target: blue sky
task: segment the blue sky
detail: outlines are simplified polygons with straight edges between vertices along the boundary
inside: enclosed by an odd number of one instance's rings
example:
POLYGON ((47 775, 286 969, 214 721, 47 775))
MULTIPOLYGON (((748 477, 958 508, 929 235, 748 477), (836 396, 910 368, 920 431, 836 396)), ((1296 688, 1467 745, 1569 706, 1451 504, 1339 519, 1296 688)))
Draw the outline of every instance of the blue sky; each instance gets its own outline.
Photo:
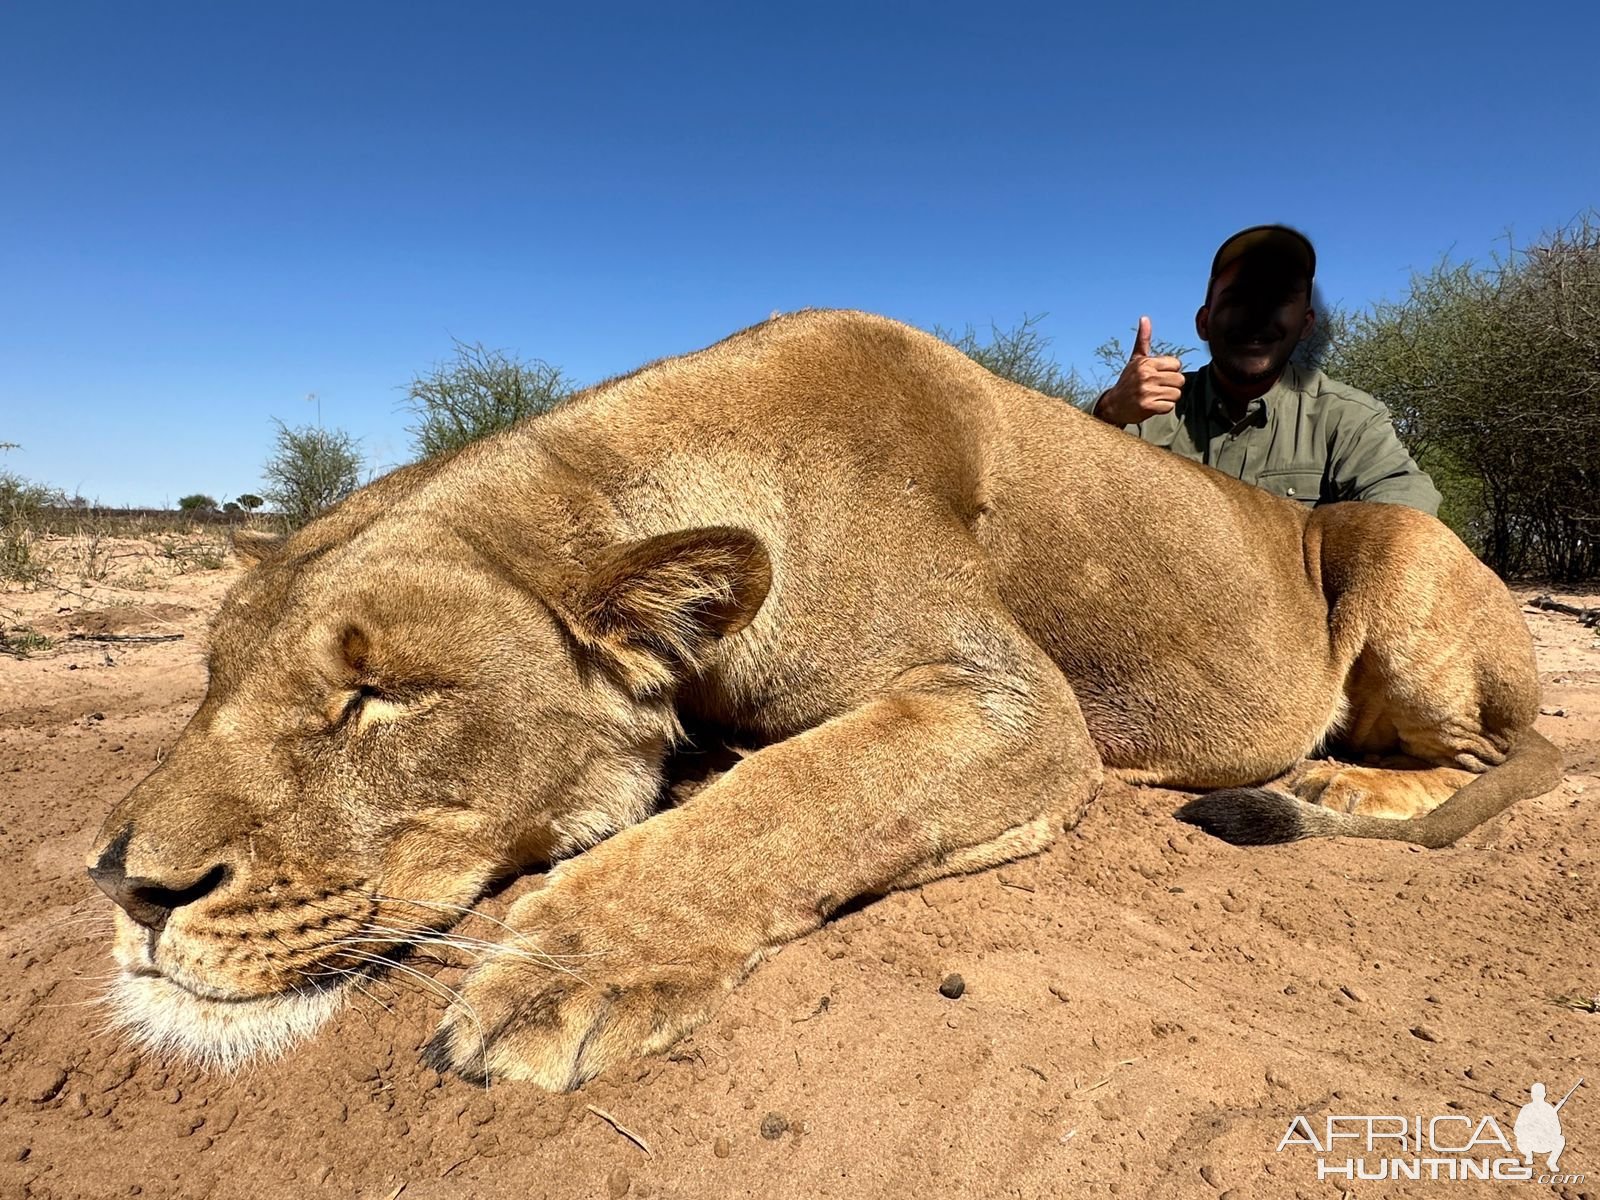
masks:
POLYGON ((1095 345, 1150 313, 1157 335, 1187 341, 1214 246, 1236 227, 1277 219, 1304 227, 1318 243, 1324 294, 1346 304, 1394 294, 1443 252, 1480 258, 1600 203, 1600 89, 1594 85, 1595 8, 1544 10, 1472 3, 1296 6, 831 4, 193 3, 10 0, 0 11, 0 439, 22 443, 0 465, 112 504, 160 504, 197 489, 223 497, 258 488, 274 417, 309 422, 318 393, 325 423, 349 428, 378 466, 410 457, 400 387, 462 338, 552 360, 586 382, 709 342, 780 309, 848 305, 946 327, 1039 314, 1061 360, 1086 364, 1095 345))

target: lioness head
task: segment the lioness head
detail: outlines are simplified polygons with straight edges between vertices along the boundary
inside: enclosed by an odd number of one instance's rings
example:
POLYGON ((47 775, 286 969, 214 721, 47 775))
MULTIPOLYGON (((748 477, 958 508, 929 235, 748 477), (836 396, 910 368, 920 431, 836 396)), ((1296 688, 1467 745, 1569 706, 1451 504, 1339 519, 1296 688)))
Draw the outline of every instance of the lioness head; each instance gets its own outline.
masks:
POLYGON ((313 1031, 339 1007, 346 986, 382 969, 408 942, 451 924, 494 878, 575 851, 646 815, 657 796, 661 757, 675 730, 669 694, 721 637, 744 626, 762 603, 770 580, 765 554, 752 535, 729 529, 694 530, 618 544, 567 566, 513 562, 444 524, 377 521, 331 540, 315 523, 283 545, 252 548, 259 560, 231 592, 211 626, 207 694, 169 756, 110 813, 89 856, 89 875, 119 906, 114 954, 121 968, 112 996, 118 1019, 144 1044, 226 1067, 283 1049, 313 1031))

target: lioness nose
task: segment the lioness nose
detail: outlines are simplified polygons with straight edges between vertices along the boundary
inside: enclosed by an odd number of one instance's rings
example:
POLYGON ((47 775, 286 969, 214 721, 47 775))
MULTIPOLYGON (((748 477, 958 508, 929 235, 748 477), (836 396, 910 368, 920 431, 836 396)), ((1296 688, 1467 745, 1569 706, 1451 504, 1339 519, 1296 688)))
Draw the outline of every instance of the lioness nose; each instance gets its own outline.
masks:
POLYGON ((165 874, 161 877, 140 876, 129 877, 126 872, 126 853, 133 832, 130 825, 109 845, 88 873, 92 881, 136 922, 153 931, 161 931, 174 910, 207 895, 226 881, 230 871, 226 864, 219 863, 208 867, 165 874))

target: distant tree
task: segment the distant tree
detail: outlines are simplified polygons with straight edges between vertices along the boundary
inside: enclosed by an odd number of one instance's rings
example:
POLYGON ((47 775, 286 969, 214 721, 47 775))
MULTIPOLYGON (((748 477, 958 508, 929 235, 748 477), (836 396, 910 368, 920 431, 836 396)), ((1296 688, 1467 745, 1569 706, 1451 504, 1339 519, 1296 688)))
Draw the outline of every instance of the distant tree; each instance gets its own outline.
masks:
POLYGON ((237 505, 249 512, 253 512, 264 504, 263 498, 257 495, 247 493, 239 495, 236 499, 237 505))
POLYGON ((1007 330, 991 322, 987 340, 982 339, 971 324, 959 333, 936 325, 932 332, 996 375, 1033 390, 1077 404, 1099 391, 1074 368, 1063 369, 1049 351, 1051 341, 1037 326, 1046 314, 1024 315, 1020 322, 1007 330))
POLYGON ((292 428, 277 420, 276 450, 263 468, 263 476, 270 484, 265 494, 282 514, 290 529, 300 527, 353 492, 359 483, 361 460, 356 439, 343 430, 309 426, 292 428))
MULTIPOLYGON (((1093 391, 1096 397, 1115 382, 1129 361, 1132 351, 1124 346, 1119 336, 1111 336, 1094 350, 1094 358, 1100 365, 1093 391)), ((1185 359, 1197 353, 1197 348, 1176 342, 1159 339, 1153 339, 1150 349, 1153 356, 1167 356, 1185 359)))
POLYGON ((227 514, 232 515, 237 514, 243 511, 241 505, 234 501, 228 501, 223 504, 222 511, 227 514))
POLYGON ((215 499, 207 495, 198 493, 182 497, 178 502, 179 511, 190 513, 215 511, 218 506, 215 499))
POLYGON ((418 421, 408 429, 422 458, 453 451, 475 440, 508 427, 525 418, 547 412, 571 395, 575 386, 562 370, 542 360, 521 360, 502 351, 455 340, 453 357, 413 379, 407 387, 406 405, 418 421))
POLYGON ((1502 575, 1545 574, 1565 583, 1600 578, 1600 245, 1600 213, 1592 213, 1488 265, 1442 263, 1413 279, 1406 296, 1351 315, 1331 348, 1328 373, 1371 392, 1391 408, 1400 437, 1438 483, 1445 498, 1440 515, 1502 575))

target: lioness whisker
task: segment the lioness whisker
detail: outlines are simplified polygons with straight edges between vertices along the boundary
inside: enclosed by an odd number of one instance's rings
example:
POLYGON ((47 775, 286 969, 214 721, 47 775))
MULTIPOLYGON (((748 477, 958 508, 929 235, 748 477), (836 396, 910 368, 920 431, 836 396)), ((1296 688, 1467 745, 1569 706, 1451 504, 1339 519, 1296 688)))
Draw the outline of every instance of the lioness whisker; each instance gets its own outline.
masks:
POLYGON ((83 936, 62 940, 68 944, 102 937, 115 932, 115 922, 109 914, 93 913, 68 918, 29 932, 15 934, 15 949, 32 948, 37 942, 52 935, 60 935, 65 929, 83 936))
MULTIPOLYGON (((534 946, 526 950, 516 948, 504 942, 495 942, 425 923, 395 923, 368 920, 358 932, 335 941, 334 946, 362 944, 390 945, 394 939, 410 945, 443 945, 481 958, 489 954, 516 957, 545 968, 560 971, 588 987, 588 980, 563 962, 602 956, 603 951, 584 954, 553 955, 534 946), (390 935, 390 939, 359 937, 364 933, 390 935)), ((519 942, 529 944, 528 936, 502 920, 469 907, 440 901, 425 901, 374 893, 370 897, 374 902, 407 905, 471 917, 477 916, 504 930, 519 942)), ((320 911, 333 911, 313 901, 309 906, 320 911)))
POLYGON ((106 994, 102 993, 82 1000, 37 1005, 41 1009, 64 1009, 78 1007, 87 1007, 105 1004, 109 998, 106 994))
POLYGON ((434 925, 418 923, 368 921, 355 933, 387 932, 407 941, 430 942, 454 944, 463 949, 481 948, 499 953, 523 954, 542 964, 559 969, 562 961, 600 957, 604 952, 558 955, 531 945, 527 936, 502 922, 461 906, 450 906, 471 915, 481 916, 513 934, 519 942, 529 943, 530 949, 518 952, 503 941, 497 942, 475 937, 452 929, 442 929, 434 925))
MULTIPOLYGON (((527 935, 506 922, 478 909, 439 901, 421 901, 375 894, 374 899, 384 902, 403 904, 413 904, 422 907, 434 907, 442 910, 457 912, 465 916, 476 916, 498 927, 520 942, 528 941, 527 935)), ((532 951, 542 954, 546 952, 535 946, 532 951)), ((589 957, 587 956, 569 956, 573 957, 589 957)))
MULTIPOLYGON (((364 981, 370 981, 372 977, 362 972, 349 968, 329 967, 319 974, 333 974, 345 977, 351 987, 355 989, 358 993, 390 1014, 394 1014, 393 1008, 368 990, 364 985, 364 981)), ((301 972, 303 977, 310 978, 310 973, 301 972)))
MULTIPOLYGON (((588 958, 600 956, 601 952, 561 955, 553 954, 534 944, 527 933, 498 918, 479 910, 457 905, 441 905, 441 908, 460 913, 467 917, 478 917, 502 930, 518 942, 528 945, 530 953, 554 959, 588 958)), ((446 930, 418 922, 417 928, 459 937, 472 937, 452 929, 446 930)), ((380 896, 376 899, 421 906, 431 902, 425 902, 380 896)), ((507 946, 505 941, 493 942, 473 938, 485 945, 503 949, 507 946)))
MULTIPOLYGON (((599 953, 566 955, 555 955, 540 951, 519 950, 500 942, 494 942, 453 932, 441 932, 428 929, 409 930, 385 925, 371 924, 366 927, 367 932, 386 933, 422 944, 442 944, 465 950, 481 950, 489 953, 513 955, 561 970, 562 959, 583 959, 598 957, 599 953)), ((382 939, 358 939, 353 936, 342 941, 382 939)))
MULTIPOLYGON (((346 952, 352 959, 377 967, 383 967, 398 972, 403 976, 421 983, 432 995, 444 994, 447 1003, 465 1003, 459 991, 429 975, 394 959, 355 950, 346 952)), ((339 972, 341 968, 332 968, 331 973, 339 972)))
MULTIPOLYGON (((472 939, 468 942, 462 942, 449 937, 426 936, 417 938, 409 944, 418 945, 444 945, 471 955, 475 964, 491 957, 501 956, 529 962, 536 966, 556 971, 569 976, 582 985, 589 986, 588 981, 577 971, 561 962, 554 956, 521 950, 504 944, 472 939)), ((393 943, 381 939, 355 939, 389 944, 393 943)), ((461 966, 466 964, 448 963, 452 966, 461 966)))
POLYGON ((447 1006, 457 1008, 467 1016, 476 1030, 481 1054, 484 1059, 485 1076, 488 1072, 487 1055, 487 1040, 482 1023, 474 1006, 457 990, 432 977, 391 959, 366 954, 360 951, 349 951, 350 955, 358 961, 367 961, 379 966, 387 966, 421 983, 426 989, 435 989, 448 997, 447 1006))

